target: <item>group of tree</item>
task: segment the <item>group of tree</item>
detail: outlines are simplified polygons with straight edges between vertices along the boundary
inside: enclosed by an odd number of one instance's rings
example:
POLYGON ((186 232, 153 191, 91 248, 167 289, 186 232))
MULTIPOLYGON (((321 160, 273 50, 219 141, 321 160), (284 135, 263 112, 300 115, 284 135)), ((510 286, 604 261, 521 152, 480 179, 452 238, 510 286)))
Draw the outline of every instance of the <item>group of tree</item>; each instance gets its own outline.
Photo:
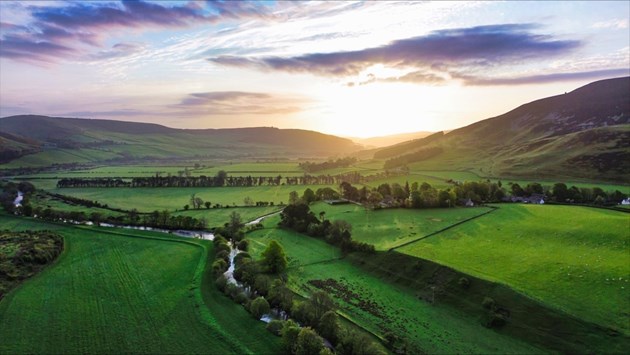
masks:
POLYGON ((524 188, 517 183, 509 183, 512 196, 521 197, 528 197, 536 194, 549 197, 552 201, 562 203, 590 204, 597 205, 615 205, 621 203, 622 200, 626 199, 628 195, 618 190, 606 192, 601 187, 583 187, 579 188, 575 186, 568 187, 565 183, 558 182, 551 186, 544 186, 537 182, 528 183, 524 188))
POLYGON ((157 187, 161 188, 172 187, 240 187, 265 186, 294 185, 337 185, 343 182, 356 183, 366 183, 377 180, 401 175, 407 173, 402 170, 386 170, 386 171, 368 175, 364 175, 357 171, 330 175, 314 175, 306 174, 299 176, 282 177, 281 175, 275 176, 229 176, 223 171, 214 176, 162 176, 158 174, 148 177, 116 178, 99 177, 91 178, 63 178, 57 181, 57 188, 114 188, 129 187, 133 188, 148 187, 157 187))
POLYGON ((353 251, 368 252, 374 252, 374 246, 369 244, 353 240, 351 234, 351 226, 347 221, 339 220, 331 221, 325 218, 325 214, 321 214, 319 219, 312 211, 306 203, 297 203, 295 204, 289 204, 281 213, 281 217, 280 226, 294 230, 300 233, 304 233, 312 237, 323 239, 328 243, 339 247, 343 253, 348 253, 353 251))
POLYGON ((348 157, 344 158, 339 158, 335 160, 329 160, 324 162, 318 163, 308 161, 299 164, 299 167, 305 171, 310 173, 325 170, 336 168, 340 168, 347 167, 357 162, 357 159, 353 157, 348 157))
POLYGON ((247 252, 247 243, 244 248, 240 245, 247 240, 242 240, 236 245, 240 252, 233 258, 236 266, 233 275, 240 285, 228 281, 224 274, 229 267, 231 247, 228 240, 233 238, 226 238, 222 235, 236 232, 227 227, 234 222, 229 221, 224 230, 215 231, 215 258, 211 268, 216 280, 217 287, 229 297, 246 308, 256 320, 273 311, 284 316, 268 323, 267 329, 274 334, 281 337, 284 352, 288 354, 332 354, 331 350, 325 347, 324 338, 334 345, 337 353, 346 354, 384 354, 383 350, 367 336, 350 330, 341 324, 335 311, 336 305, 325 291, 317 291, 305 300, 298 299, 286 284, 287 257, 281 245, 273 239, 263 252, 260 260, 253 260, 247 252))
POLYGON ((0 252, 0 300, 14 287, 26 279, 39 272, 45 265, 50 263, 62 252, 64 245, 62 236, 50 231, 35 231, 13 232, 6 230, 0 230, 0 245, 5 251, 8 250, 11 252, 0 252))
POLYGON ((4 210, 10 213, 21 213, 25 210, 30 211, 30 200, 31 196, 35 191, 34 185, 29 182, 22 182, 18 183, 10 182, 2 184, 2 190, 0 193, 0 204, 4 210), (18 193, 22 193, 23 198, 21 202, 22 207, 15 206, 15 201, 18 196, 18 193))

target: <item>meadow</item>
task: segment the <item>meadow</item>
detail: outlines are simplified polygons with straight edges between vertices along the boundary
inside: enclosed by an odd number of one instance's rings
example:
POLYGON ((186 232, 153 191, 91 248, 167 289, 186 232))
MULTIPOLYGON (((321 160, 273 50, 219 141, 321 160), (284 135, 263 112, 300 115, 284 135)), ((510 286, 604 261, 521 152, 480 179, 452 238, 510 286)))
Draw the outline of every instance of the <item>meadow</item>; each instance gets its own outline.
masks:
POLYGON ((481 325, 476 317, 464 313, 445 305, 432 305, 418 298, 411 292, 389 282, 385 279, 371 275, 347 260, 340 259, 338 250, 323 241, 293 232, 272 227, 278 220, 274 217, 265 222, 265 229, 252 232, 247 235, 250 245, 249 253, 258 259, 269 240, 277 240, 283 247, 289 259, 288 277, 290 286, 300 294, 307 295, 316 290, 308 281, 333 279, 347 289, 346 295, 353 294, 350 298, 332 294, 343 316, 367 330, 382 337, 387 332, 391 332, 407 340, 412 353, 426 352, 431 353, 538 353, 542 350, 516 339, 502 335, 481 325), (371 303, 371 310, 359 306, 360 301, 371 303))
POLYGON ((216 290, 206 275, 206 261, 213 248, 209 242, 172 238, 156 233, 108 230, 84 227, 72 227, 45 223, 32 219, 18 218, 2 214, 0 220, 2 226, 13 230, 36 229, 52 229, 63 235, 65 240, 65 250, 55 263, 8 294, 0 303, 0 353, 236 353, 234 354, 279 352, 279 340, 264 329, 264 324, 255 320, 240 306, 235 304, 216 290))
POLYGON ((505 284, 527 295, 575 316, 604 326, 608 326, 630 335, 630 317, 627 312, 630 301, 630 264, 628 256, 630 250, 629 217, 627 213, 585 207, 569 206, 502 204, 492 213, 399 249, 403 253, 437 262, 475 276, 505 284))
POLYGON ((326 187, 326 185, 300 186, 279 185, 279 186, 235 187, 207 188, 56 188, 51 192, 92 200, 98 201, 111 207, 127 209, 135 208, 142 212, 149 212, 155 210, 183 210, 185 204, 189 204, 191 194, 215 204, 234 206, 243 206, 245 197, 251 197, 254 202, 259 201, 272 202, 276 205, 288 203, 288 199, 290 191, 296 191, 301 195, 305 189, 310 188, 314 191, 320 188, 326 187))
POLYGON ((333 206, 320 202, 311 206, 311 210, 319 217, 320 212, 324 212, 326 218, 332 221, 340 219, 349 222, 352 226, 352 238, 356 240, 374 245, 377 250, 386 250, 417 239, 462 221, 485 213, 491 210, 486 207, 464 208, 416 209, 395 209, 367 210, 363 207, 353 204, 337 205, 333 206))

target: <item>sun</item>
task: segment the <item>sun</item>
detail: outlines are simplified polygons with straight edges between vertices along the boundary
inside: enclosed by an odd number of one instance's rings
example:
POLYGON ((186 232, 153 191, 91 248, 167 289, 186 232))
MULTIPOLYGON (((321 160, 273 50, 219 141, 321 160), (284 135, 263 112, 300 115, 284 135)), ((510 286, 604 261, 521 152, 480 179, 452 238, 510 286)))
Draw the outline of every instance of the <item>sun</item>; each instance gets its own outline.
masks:
POLYGON ((398 133, 433 130, 437 125, 436 119, 431 112, 435 111, 435 107, 443 104, 443 98, 435 88, 429 87, 425 88, 399 83, 371 83, 365 85, 345 86, 323 93, 321 98, 323 102, 320 114, 320 130, 334 134, 360 138, 389 135, 398 133))

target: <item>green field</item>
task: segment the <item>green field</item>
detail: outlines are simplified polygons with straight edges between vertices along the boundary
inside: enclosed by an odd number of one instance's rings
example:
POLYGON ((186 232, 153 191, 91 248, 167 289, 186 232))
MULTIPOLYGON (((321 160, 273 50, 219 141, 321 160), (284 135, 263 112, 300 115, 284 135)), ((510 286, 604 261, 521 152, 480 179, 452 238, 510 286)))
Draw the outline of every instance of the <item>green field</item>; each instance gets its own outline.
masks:
POLYGON ((386 250, 416 239, 437 231, 466 219, 488 212, 490 209, 485 207, 465 208, 419 209, 397 209, 367 210, 361 206, 351 204, 331 206, 325 203, 317 203, 310 207, 317 217, 321 211, 325 212, 325 217, 331 221, 340 219, 348 221, 352 226, 352 238, 356 240, 374 245, 377 250, 386 250))
POLYGON ((500 204, 497 211, 426 239, 399 249, 400 252, 434 261, 482 278, 503 283, 519 291, 580 318, 617 329, 630 335, 630 316, 627 311, 630 304, 630 217, 627 213, 582 207, 567 206, 500 204))
POLYGON ((189 204, 190 197, 193 193, 204 200, 223 205, 242 206, 247 195, 252 198, 254 202, 259 201, 273 202, 277 205, 288 202, 288 196, 291 191, 296 191, 301 195, 306 188, 310 188, 314 191, 327 185, 301 186, 292 186, 282 185, 280 186, 239 187, 203 188, 71 188, 55 189, 51 192, 92 200, 98 201, 111 207, 127 209, 134 208, 146 212, 165 209, 170 210, 183 209, 184 205, 189 204))
POLYGON ((206 218, 208 228, 223 226, 227 222, 230 220, 230 215, 234 212, 238 213, 241 217, 241 219, 244 223, 255 220, 257 218, 280 210, 281 207, 268 206, 270 207, 245 207, 209 209, 205 209, 182 211, 175 212, 174 215, 190 216, 197 219, 206 218))
POLYGON ((159 233, 123 232, 102 230, 97 228, 71 227, 42 223, 36 220, 0 215, 2 227, 16 230, 29 229, 54 229, 65 237, 65 251, 54 264, 10 293, 0 303, 0 353, 251 353, 279 352, 279 340, 264 329, 264 324, 255 320, 242 308, 218 292, 205 272, 207 253, 212 246, 207 242, 161 237, 159 233))
MULTIPOLYGON (((412 293, 382 279, 371 275, 344 259, 338 260, 338 251, 323 241, 290 231, 268 228, 247 234, 250 241, 250 254, 259 258, 269 240, 278 240, 284 248, 289 259, 289 285, 303 295, 315 290, 306 283, 310 280, 323 280, 331 278, 343 284, 366 300, 376 303, 380 311, 376 315, 356 306, 356 300, 345 302, 336 297, 341 313, 365 329, 382 336, 387 329, 408 340, 412 353, 426 352, 435 353, 541 353, 539 349, 481 326, 477 318, 443 305, 432 305, 419 299, 412 293)), ((271 219, 264 224, 271 227, 275 222, 271 219)))

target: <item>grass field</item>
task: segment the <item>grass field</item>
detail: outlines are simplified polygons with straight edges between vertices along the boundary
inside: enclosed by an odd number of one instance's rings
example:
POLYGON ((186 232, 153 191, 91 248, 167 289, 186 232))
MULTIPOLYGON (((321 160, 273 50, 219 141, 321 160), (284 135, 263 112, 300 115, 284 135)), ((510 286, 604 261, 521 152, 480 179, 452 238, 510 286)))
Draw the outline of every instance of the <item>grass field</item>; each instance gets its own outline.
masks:
POLYGON ((250 254, 259 258, 269 240, 275 239, 281 243, 289 258, 289 285, 303 294, 307 294, 315 290, 308 285, 308 281, 332 279, 342 284, 365 300, 377 305, 373 308, 378 312, 371 313, 357 306, 359 300, 355 298, 347 302, 336 298, 342 313, 364 328, 382 336, 387 329, 408 340, 412 353, 426 352, 431 353, 540 353, 541 350, 515 339, 501 335, 480 325, 478 319, 441 305, 431 305, 416 298, 414 294, 400 288, 382 279, 368 274, 345 259, 338 260, 338 251, 323 241, 290 231, 268 228, 276 222, 270 218, 266 223, 266 229, 249 233, 247 238, 250 242, 250 254))
POLYGON ((375 245, 377 250, 386 250, 435 232, 463 220, 488 212, 490 209, 485 207, 465 208, 421 209, 400 209, 366 210, 360 206, 351 204, 331 206, 325 203, 318 203, 311 206, 311 210, 318 216, 321 211, 325 212, 325 217, 331 221, 339 219, 348 221, 352 226, 352 239, 375 245))
POLYGON ((497 211, 398 250, 403 253, 431 260, 479 277, 504 283, 517 290, 580 318, 618 329, 630 335, 630 315, 628 311, 630 299, 630 216, 626 213, 583 207, 567 206, 500 204, 497 211))
POLYGON ((275 207, 271 206, 269 207, 245 207, 210 209, 204 209, 183 211, 179 211, 173 214, 178 215, 190 216, 198 219, 205 218, 208 222, 207 224, 209 228, 222 226, 230 220, 230 215, 234 212, 238 213, 241 216, 241 220, 245 223, 257 219, 257 218, 280 210, 282 207, 275 207))
POLYGON ((275 205, 288 202, 288 196, 291 191, 296 191, 301 195, 306 188, 311 187, 314 191, 327 185, 303 186, 280 186, 244 187, 201 188, 79 188, 54 189, 53 192, 85 199, 94 200, 107 204, 111 207, 128 209, 136 207, 139 211, 168 210, 183 209, 184 205, 189 204, 190 197, 193 193, 205 201, 209 201, 213 204, 242 206, 247 195, 252 198, 254 202, 261 201, 274 202, 275 205))
POLYGON ((201 278, 206 266, 205 259, 211 243, 163 237, 156 233, 143 233, 134 231, 110 232, 94 228, 81 228, 47 224, 34 220, 0 215, 0 222, 5 229, 54 229, 65 237, 65 251, 54 264, 7 295, 0 304, 0 353, 238 353, 266 353, 279 351, 279 340, 264 329, 264 324, 255 320, 242 308, 218 292, 207 278, 201 278))

